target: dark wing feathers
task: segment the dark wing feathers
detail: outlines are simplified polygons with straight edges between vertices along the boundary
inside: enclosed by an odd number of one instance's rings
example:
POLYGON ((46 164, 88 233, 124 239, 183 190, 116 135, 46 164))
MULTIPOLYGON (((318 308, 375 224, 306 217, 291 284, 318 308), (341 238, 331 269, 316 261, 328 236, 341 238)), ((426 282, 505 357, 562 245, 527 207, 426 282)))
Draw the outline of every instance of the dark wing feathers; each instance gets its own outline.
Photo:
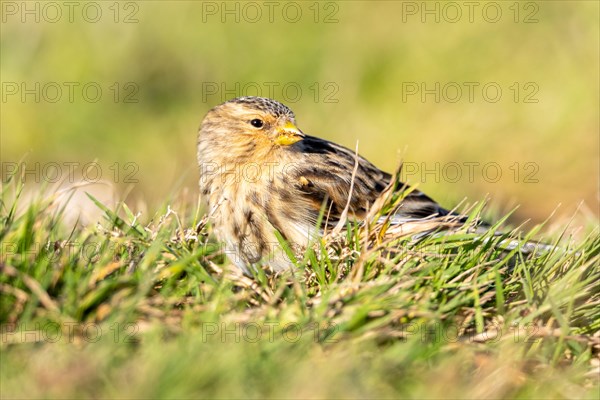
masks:
MULTIPOLYGON (((336 223, 347 204, 351 184, 352 176, 356 161, 355 152, 347 148, 316 137, 308 136, 289 149, 303 154, 305 160, 298 168, 294 168, 290 178, 296 181, 299 195, 315 208, 312 217, 316 219, 324 201, 327 201, 328 219, 330 223, 336 223)), ((355 178, 349 211, 359 218, 364 217, 370 205, 372 205, 389 183, 391 179, 391 175, 377 168, 367 160, 359 156, 358 160, 359 164, 355 178)), ((422 218, 446 215, 450 213, 423 193, 415 190, 407 195, 396 215, 402 219, 422 218)))

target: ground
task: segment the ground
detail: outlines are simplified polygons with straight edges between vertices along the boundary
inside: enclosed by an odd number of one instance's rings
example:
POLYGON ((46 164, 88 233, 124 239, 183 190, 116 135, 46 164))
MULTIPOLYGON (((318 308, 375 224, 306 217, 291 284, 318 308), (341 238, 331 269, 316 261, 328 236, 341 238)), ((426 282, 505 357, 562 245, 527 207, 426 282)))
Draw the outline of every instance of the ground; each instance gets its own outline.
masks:
MULTIPOLYGON (((21 204, 19 182, 3 185, 0 238, 2 245, 0 285, 2 334, 0 379, 2 398, 173 398, 196 397, 243 398, 287 397, 300 398, 394 397, 425 398, 597 398, 600 366, 599 255, 600 239, 597 228, 583 228, 580 240, 547 233, 545 237, 560 243, 560 250, 527 258, 495 249, 502 237, 476 236, 463 231, 415 242, 409 238, 364 242, 365 227, 349 226, 346 234, 325 238, 296 261, 296 273, 245 277, 231 267, 210 234, 210 226, 200 206, 175 198, 144 222, 123 204, 113 211, 97 201, 106 218, 88 227, 63 222, 63 211, 46 192, 27 204, 21 204)), ((526 235, 543 235, 544 227, 538 227, 526 235)))

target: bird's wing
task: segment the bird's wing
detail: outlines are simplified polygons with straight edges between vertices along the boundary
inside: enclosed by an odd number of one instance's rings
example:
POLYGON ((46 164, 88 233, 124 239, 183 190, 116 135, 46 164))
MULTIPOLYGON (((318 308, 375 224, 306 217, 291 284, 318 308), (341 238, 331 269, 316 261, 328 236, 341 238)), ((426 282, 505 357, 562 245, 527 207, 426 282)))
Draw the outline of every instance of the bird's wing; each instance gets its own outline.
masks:
MULTIPOLYGON (((296 194, 302 201, 305 209, 310 209, 310 222, 316 222, 324 202, 327 226, 332 228, 336 226, 348 202, 352 180, 354 179, 348 213, 361 221, 377 200, 381 201, 392 180, 392 176, 376 167, 366 159, 356 155, 354 151, 328 141, 307 135, 305 139, 292 146, 296 154, 294 158, 300 161, 289 178, 295 182, 296 194), (358 165, 353 178, 353 172, 358 160, 358 165)), ((416 240, 434 234, 444 235, 448 230, 464 224, 468 218, 445 209, 427 195, 396 180, 395 185, 396 190, 407 192, 399 205, 390 214, 380 217, 380 221, 389 224, 386 235, 410 235, 416 240)), ((547 252, 556 248, 547 244, 530 241, 522 242, 508 238, 494 245, 507 252, 518 248, 520 253, 525 255, 537 252, 547 252)), ((468 230, 473 234, 489 235, 490 226, 480 220, 468 230)), ((502 232, 494 232, 493 237, 504 236, 502 232)), ((305 212, 294 210, 300 215, 306 216, 305 212)), ((488 236, 484 241, 496 240, 488 236)))
MULTIPOLYGON (((311 210, 311 219, 316 220, 324 202, 326 202, 325 214, 330 224, 336 224, 347 204, 353 180, 352 193, 349 205, 349 214, 360 220, 365 217, 369 208, 388 186, 391 180, 391 175, 379 169, 363 157, 356 155, 354 151, 344 147, 316 137, 308 136, 294 146, 292 150, 303 159, 295 167, 290 169, 289 177, 297 189, 297 194, 311 210), (358 160, 358 164, 354 178, 353 173, 358 160)), ((399 223, 403 221, 448 215, 448 211, 422 192, 414 190, 406 195, 401 205, 391 218, 391 223, 399 223)))

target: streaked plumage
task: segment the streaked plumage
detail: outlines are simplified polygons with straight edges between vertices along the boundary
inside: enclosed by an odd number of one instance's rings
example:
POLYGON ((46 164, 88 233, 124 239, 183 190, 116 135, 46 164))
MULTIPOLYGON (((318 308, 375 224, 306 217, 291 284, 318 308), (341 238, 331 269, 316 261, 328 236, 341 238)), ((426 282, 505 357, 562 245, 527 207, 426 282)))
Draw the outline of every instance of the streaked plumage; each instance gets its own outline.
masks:
MULTIPOLYGON (((304 134, 296 128, 295 115, 289 108, 274 100, 256 97, 240 97, 218 105, 208 112, 201 125, 198 144, 198 159, 201 173, 200 182, 201 193, 207 200, 216 236, 225 243, 227 255, 244 271, 261 260, 277 271, 287 268, 290 264, 279 244, 275 231, 291 244, 303 247, 316 232, 315 227, 323 205, 325 204, 327 228, 337 224, 348 201, 354 169, 358 159, 358 164, 349 205, 348 217, 361 220, 391 181, 391 176, 351 150, 326 140, 304 134)), ((394 223, 448 215, 448 211, 420 191, 413 191, 406 197, 393 217, 394 223)))

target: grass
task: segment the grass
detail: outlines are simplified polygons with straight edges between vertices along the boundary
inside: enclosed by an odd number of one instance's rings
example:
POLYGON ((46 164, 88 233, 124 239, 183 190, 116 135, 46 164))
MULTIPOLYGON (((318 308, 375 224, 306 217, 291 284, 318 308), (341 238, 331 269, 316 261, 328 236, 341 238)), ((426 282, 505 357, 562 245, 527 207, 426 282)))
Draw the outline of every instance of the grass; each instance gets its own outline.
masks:
POLYGON ((253 280, 234 271, 210 235, 210 228, 200 206, 176 197, 144 222, 123 204, 114 211, 97 202, 106 217, 93 226, 69 226, 64 220, 65 206, 47 189, 29 203, 22 200, 22 184, 15 180, 3 183, 1 208, 0 319, 2 328, 0 380, 2 398, 175 398, 198 397, 239 398, 291 397, 297 398, 398 397, 421 398, 596 398, 599 388, 600 312, 599 229, 589 228, 584 239, 576 241, 555 235, 562 249, 528 258, 499 251, 496 245, 507 237, 485 234, 477 237, 465 230, 416 242, 401 236, 392 241, 380 241, 382 225, 356 226, 314 244, 297 263, 297 271, 275 276, 258 272, 253 280))

